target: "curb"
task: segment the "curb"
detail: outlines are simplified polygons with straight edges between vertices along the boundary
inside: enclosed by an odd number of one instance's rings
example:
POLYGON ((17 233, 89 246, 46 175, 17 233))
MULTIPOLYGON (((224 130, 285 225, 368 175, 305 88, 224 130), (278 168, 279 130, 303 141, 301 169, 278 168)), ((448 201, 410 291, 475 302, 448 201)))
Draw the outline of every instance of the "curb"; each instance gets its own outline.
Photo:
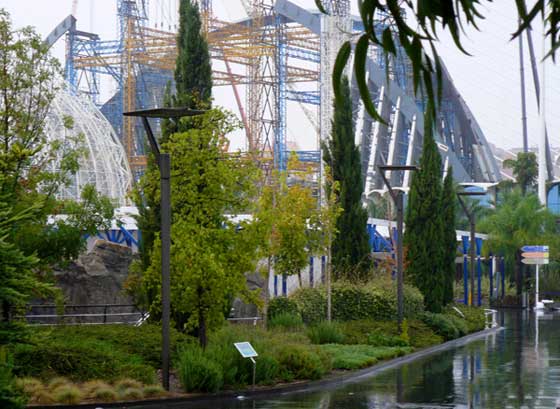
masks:
POLYGON ((439 352, 462 346, 466 344, 489 335, 502 331, 505 327, 496 327, 467 335, 463 337, 437 345, 363 369, 335 375, 330 378, 314 381, 304 381, 257 390, 224 391, 216 394, 205 394, 166 398, 135 401, 127 401, 103 403, 90 403, 74 405, 62 405, 28 406, 29 409, 97 409, 147 407, 153 406, 153 409, 165 408, 173 404, 182 403, 182 408, 188 408, 190 404, 196 404, 227 399, 247 399, 258 397, 274 396, 275 397, 298 393, 310 392, 330 386, 335 387, 357 382, 376 375, 384 371, 392 369, 439 352))

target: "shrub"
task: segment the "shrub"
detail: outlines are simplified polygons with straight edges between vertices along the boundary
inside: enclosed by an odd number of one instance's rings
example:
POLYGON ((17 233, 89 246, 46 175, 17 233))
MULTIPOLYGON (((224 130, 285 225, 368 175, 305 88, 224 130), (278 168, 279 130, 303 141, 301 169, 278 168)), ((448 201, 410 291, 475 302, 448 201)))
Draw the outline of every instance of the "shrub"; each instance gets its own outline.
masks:
POLYGON ((144 397, 143 390, 140 388, 135 388, 132 387, 125 389, 121 392, 120 397, 121 399, 128 400, 139 400, 143 398, 144 397))
POLYGON ((154 384, 152 385, 148 385, 143 388, 143 393, 145 397, 157 397, 165 395, 166 391, 159 385, 154 384))
POLYGON ((405 347, 409 345, 406 341, 399 336, 386 335, 378 331, 375 331, 368 334, 367 340, 367 344, 373 346, 405 347))
POLYGON ((98 388, 91 392, 89 396, 97 401, 108 402, 116 401, 119 397, 117 391, 108 385, 107 386, 98 388))
POLYGON ((327 310, 326 293, 324 288, 304 288, 306 287, 298 289, 289 297, 295 301, 298 310, 301 315, 303 321, 308 325, 326 320, 327 316, 327 310))
POLYGON ((313 344, 329 344, 327 343, 338 344, 343 343, 344 339, 344 335, 340 327, 336 322, 331 322, 325 321, 310 327, 307 334, 309 338, 313 344))
MULTIPOLYGON (((396 295, 396 283, 377 280, 366 284, 358 284, 340 281, 333 284, 332 291, 332 298, 333 318, 338 321, 345 321, 365 319, 378 320, 394 320, 397 314, 396 295)), ((295 301, 304 322, 309 324, 321 321, 326 317, 326 297, 324 287, 299 289, 290 297, 295 301)), ((423 297, 417 288, 405 284, 404 293, 404 312, 406 317, 414 317, 423 311, 423 297)))
POLYGON ((280 375, 284 380, 289 381, 296 379, 314 380, 322 377, 331 367, 327 365, 328 357, 321 357, 317 350, 299 345, 287 345, 280 348, 278 352, 278 359, 280 366, 280 375))
POLYGON ((446 313, 450 315, 454 315, 460 317, 459 313, 452 307, 454 307, 461 311, 463 315, 466 322, 467 328, 467 333, 477 332, 483 330, 485 327, 485 319, 484 310, 478 307, 461 305, 456 305, 447 307, 446 313))
POLYGON ((454 320, 450 319, 450 317, 440 313, 433 313, 425 312, 420 317, 423 322, 428 326, 437 334, 442 336, 446 341, 458 338, 460 336, 460 332, 454 324, 454 320))
POLYGON ((256 383, 261 384, 269 385, 274 383, 277 378, 280 371, 280 365, 277 359, 269 355, 260 355, 256 360, 256 383))
POLYGON ((53 395, 56 402, 65 404, 72 405, 79 403, 82 399, 82 393, 79 388, 73 385, 67 384, 69 385, 64 385, 60 386, 53 391, 53 395))
MULTIPOLYGON (((93 379, 102 379, 110 382, 123 377, 131 377, 148 384, 155 381, 155 368, 160 366, 161 328, 154 325, 144 325, 137 327, 126 325, 107 325, 105 326, 76 326, 37 328, 30 329, 31 336, 28 344, 16 344, 11 347, 13 351, 16 364, 14 371, 17 376, 23 377, 30 376, 47 379, 57 376, 65 376, 74 381, 87 381, 93 379)), ((171 330, 171 350, 175 355, 176 345, 190 343, 192 339, 171 330)))
POLYGON ((12 373, 12 361, 4 348, 0 347, 0 407, 4 409, 19 409, 25 407, 26 398, 18 387, 16 386, 15 379, 12 373))
POLYGON ((299 314, 285 313, 280 313, 273 316, 268 322, 269 328, 281 328, 284 330, 292 330, 292 331, 300 329, 303 327, 303 322, 301 317, 299 314))
POLYGON ((415 348, 424 348, 442 343, 443 339, 440 335, 436 334, 433 330, 421 321, 417 320, 411 320, 407 322, 409 326, 409 331, 410 345, 415 348))
POLYGON ((33 403, 42 404, 51 404, 55 402, 55 398, 52 393, 48 391, 43 389, 44 390, 39 390, 35 392, 31 398, 31 402, 33 403))
POLYGON ((296 303, 291 298, 285 297, 276 297, 269 300, 268 311, 268 316, 269 320, 276 316, 280 314, 285 314, 298 315, 298 308, 296 303))
POLYGON ((215 392, 221 389, 223 385, 223 377, 222 368, 216 363, 207 358, 198 346, 192 345, 193 346, 184 347, 179 354, 177 366, 178 374, 181 384, 186 392, 215 392))

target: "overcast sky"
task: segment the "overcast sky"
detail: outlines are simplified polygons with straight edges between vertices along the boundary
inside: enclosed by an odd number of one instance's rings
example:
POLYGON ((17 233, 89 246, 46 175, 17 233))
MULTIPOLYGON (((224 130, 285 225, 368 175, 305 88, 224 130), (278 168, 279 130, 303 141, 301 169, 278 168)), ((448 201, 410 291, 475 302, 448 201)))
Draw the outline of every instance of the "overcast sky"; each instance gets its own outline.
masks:
MULTIPOLYGON (((483 12, 488 18, 480 24, 480 31, 468 30, 464 44, 472 56, 466 56, 458 51, 448 36, 442 35, 439 47, 440 52, 459 90, 476 117, 489 141, 505 148, 522 146, 521 128, 518 42, 509 42, 510 34, 515 30, 516 22, 515 2, 500 0, 483 7, 483 12)), ((71 12, 72 0, 1 0, 0 5, 9 11, 15 26, 33 25, 42 36, 47 35, 59 22, 71 12)), ((116 0, 78 0, 78 29, 97 32, 104 39, 115 39, 116 23, 116 0)), ((560 116, 558 112, 560 105, 560 69, 549 61, 547 65, 547 84, 546 89, 548 130, 553 146, 560 147, 560 116)), ((527 45, 525 42, 525 66, 527 90, 529 142, 536 147, 539 128, 533 84, 528 57, 527 45)), ((301 149, 316 149, 313 138, 302 138, 301 108, 296 104, 290 104, 288 114, 288 141, 297 141, 301 149)), ((150 0, 152 24, 172 25, 173 10, 178 0, 150 0)), ((214 13, 222 19, 231 21, 245 16, 240 0, 213 0, 214 13)), ((213 91, 218 104, 238 112, 231 90, 223 88, 213 91)), ((535 50, 539 59, 541 54, 540 30, 536 28, 534 34, 535 50)), ((62 59, 64 55, 64 43, 60 40, 54 50, 55 55, 62 59)), ((314 0, 294 0, 296 4, 313 9, 314 0)), ((357 0, 352 0, 354 14, 357 0)), ((233 146, 240 146, 242 142, 236 141, 233 146)), ((105 95, 109 95, 111 90, 105 89, 105 95)))

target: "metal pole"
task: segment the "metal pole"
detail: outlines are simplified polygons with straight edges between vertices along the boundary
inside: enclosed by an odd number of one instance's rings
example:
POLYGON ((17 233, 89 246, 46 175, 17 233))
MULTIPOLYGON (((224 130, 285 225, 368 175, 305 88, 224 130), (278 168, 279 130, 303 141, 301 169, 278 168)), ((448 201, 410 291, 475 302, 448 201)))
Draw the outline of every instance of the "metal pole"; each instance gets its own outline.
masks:
POLYGON ((544 27, 544 21, 543 24, 542 52, 541 67, 541 75, 540 98, 539 109, 540 129, 538 149, 538 193, 539 199, 542 205, 546 206, 546 181, 547 177, 546 148, 546 136, 545 103, 545 57, 544 59, 545 50, 546 31, 544 27))
POLYGON ((537 264, 536 267, 536 281, 535 300, 535 310, 539 309, 538 308, 539 296, 539 264, 537 264))
POLYGON ((397 214, 397 290, 398 322, 399 334, 401 331, 402 324, 404 313, 403 286, 403 213, 403 192, 398 192, 395 199, 397 214))
MULTIPOLYGON (((523 140, 523 152, 527 153, 528 151, 527 121, 526 108, 525 82, 524 73, 524 65, 523 42, 523 36, 519 34, 519 40, 518 38, 519 46, 520 72, 521 101, 522 120, 523 140)), ((521 19, 520 22, 521 25, 521 19)))
POLYGON ((162 385, 165 390, 169 390, 169 374, 170 364, 169 360, 170 340, 170 250, 171 240, 170 236, 171 220, 171 200, 170 177, 171 160, 169 153, 161 153, 159 158, 161 195, 160 199, 161 213, 161 256, 162 290, 162 385))
POLYGON ((476 245, 475 238, 475 228, 474 215, 470 214, 469 216, 470 224, 470 243, 469 247, 470 257, 470 285, 471 287, 469 305, 474 305, 475 289, 474 279, 475 277, 475 249, 476 245))

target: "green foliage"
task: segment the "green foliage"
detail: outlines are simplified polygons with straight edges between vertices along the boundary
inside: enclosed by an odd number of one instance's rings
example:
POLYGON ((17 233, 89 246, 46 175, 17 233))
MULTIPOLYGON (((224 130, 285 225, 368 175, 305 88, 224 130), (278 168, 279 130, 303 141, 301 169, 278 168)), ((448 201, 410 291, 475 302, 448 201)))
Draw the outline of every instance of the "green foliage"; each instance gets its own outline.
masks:
MULTIPOLYGON (((240 295, 247 301, 259 302, 255 294, 247 291, 245 273, 255 270, 257 247, 260 241, 254 224, 250 221, 233 222, 228 216, 237 214, 250 208, 254 196, 258 170, 251 161, 230 156, 224 151, 225 135, 237 128, 238 124, 230 114, 214 109, 199 117, 194 117, 187 120, 192 126, 187 132, 172 135, 164 147, 172 156, 172 211, 174 218, 172 229, 171 270, 171 294, 172 316, 177 328, 196 332, 202 345, 206 345, 206 333, 221 324, 232 296, 240 295)), ((139 299, 146 299, 151 316, 157 319, 161 313, 161 282, 160 241, 156 239, 150 260, 151 264, 139 281, 138 291, 143 294, 139 299)), ((147 174, 141 183, 155 184, 152 174, 147 174)))
POLYGON ((550 249, 550 257, 553 261, 560 260, 560 244, 555 216, 547 209, 541 205, 537 196, 533 194, 523 196, 519 190, 504 193, 494 212, 477 223, 478 228, 482 231, 488 233, 489 237, 485 244, 484 252, 491 252, 495 254, 503 254, 506 262, 506 273, 514 271, 518 295, 520 295, 523 286, 521 274, 522 268, 520 253, 520 249, 523 245, 538 244, 548 244, 550 249))
POLYGON ((538 172, 538 166, 536 154, 533 152, 518 152, 516 159, 507 159, 503 161, 503 168, 511 168, 517 183, 520 186, 523 197, 527 192, 532 190, 537 180, 538 172))
POLYGON ((319 379, 327 373, 330 369, 330 359, 326 356, 321 356, 321 351, 298 345, 293 344, 280 347, 277 353, 277 357, 280 365, 280 375, 284 380, 289 381, 296 379, 299 380, 314 380, 319 379))
POLYGON ((449 313, 444 314, 442 313, 434 313, 426 312, 420 316, 420 319, 427 325, 437 334, 442 336, 446 341, 458 338, 469 333, 469 327, 466 320, 463 319, 456 315, 449 313))
MULTIPOLYGON (((348 78, 344 77, 342 84, 342 96, 334 102, 334 115, 331 139, 322 145, 324 161, 332 173, 332 180, 339 183, 338 195, 337 201, 343 209, 336 222, 337 233, 332 244, 332 260, 335 278, 351 278, 366 279, 369 271, 369 254, 370 250, 366 228, 367 220, 367 210, 363 208, 362 203, 363 186, 361 161, 359 149, 355 144, 354 137, 354 129, 352 117, 352 105, 348 78)), ((329 183, 327 190, 331 188, 329 183)))
POLYGON ((284 297, 276 297, 271 299, 268 306, 268 319, 272 318, 280 314, 288 314, 295 315, 299 314, 298 307, 296 303, 292 298, 284 297))
POLYGON ((21 409, 25 407, 26 401, 25 396, 21 393, 21 389, 17 388, 14 377, 12 373, 12 360, 8 357, 6 349, 4 347, 0 347, 0 407, 7 409, 21 409))
MULTIPOLYGON (((464 321, 466 322, 467 329, 467 333, 471 333, 483 330, 486 325, 486 320, 483 308, 471 306, 466 306, 462 304, 458 304, 454 306, 454 307, 460 310, 464 317, 464 321)), ((448 315, 454 315, 460 317, 456 310, 450 307, 445 310, 448 315)))
POLYGON ((443 340, 440 336, 435 334, 432 330, 419 320, 414 319, 410 320, 406 320, 408 328, 409 338, 407 342, 398 331, 397 323, 394 321, 382 321, 362 320, 350 321, 343 324, 343 329, 346 344, 370 344, 376 346, 404 346, 409 345, 415 348, 423 348, 441 343, 443 340))
POLYGON ((326 309, 327 305, 326 298, 326 292, 322 287, 316 288, 303 287, 296 290, 289 298, 291 300, 296 303, 296 310, 300 313, 303 320, 306 324, 312 324, 326 320, 327 316, 326 309))
MULTIPOLYGON (((338 321, 347 321, 363 319, 382 320, 396 319, 396 288, 394 283, 377 281, 365 284, 359 284, 340 281, 332 284, 332 304, 333 318, 338 321)), ((309 289, 299 289, 289 297, 295 300, 304 322, 313 323, 322 321, 326 315, 326 296, 324 287, 309 289)), ((405 284, 404 298, 405 304, 405 316, 412 317, 423 311, 423 299, 418 290, 405 284)))
POLYGON ((212 83, 212 76, 208 45, 201 29, 201 22, 198 4, 190 0, 181 0, 179 11, 178 53, 175 72, 175 81, 177 92, 174 103, 175 106, 185 106, 189 108, 207 109, 211 103, 212 83))
MULTIPOLYGON (((434 312, 440 312, 443 304, 445 283, 443 271, 443 262, 444 252, 446 248, 444 243, 441 207, 442 202, 441 193, 441 158, 433 136, 431 126, 426 125, 422 155, 420 159, 420 169, 413 173, 406 215, 406 224, 407 228, 404 234, 404 245, 406 249, 406 277, 423 293, 426 310, 434 312)), ((453 243, 457 242, 455 237, 453 243)))
MULTIPOLYGON (((9 346, 13 351, 16 365, 14 369, 17 376, 30 376, 47 379, 57 376, 65 376, 76 381, 85 381, 95 379, 110 381, 128 377, 147 383, 153 383, 155 379, 155 370, 161 363, 161 327, 146 325, 135 327, 124 325, 108 325, 100 327, 76 326, 45 328, 33 328, 31 336, 27 344, 17 344, 9 346)), ((171 331, 172 352, 178 344, 189 342, 186 337, 171 331)))
POLYGON ((378 361, 398 357, 410 352, 412 349, 405 347, 378 347, 367 345, 336 345, 330 344, 319 347, 333 357, 332 365, 334 369, 352 370, 364 368, 376 364, 378 361))
POLYGON ((285 330, 292 331, 300 329, 303 327, 303 322, 301 317, 298 313, 294 314, 290 313, 279 313, 270 318, 268 322, 268 327, 272 329, 273 328, 277 328, 285 330))
POLYGON ((453 169, 451 166, 447 169, 447 173, 444 180, 441 198, 441 208, 442 230, 443 232, 441 242, 444 247, 442 257, 443 295, 443 305, 447 305, 453 301, 455 271, 456 267, 457 242, 455 226, 456 215, 455 214, 455 208, 456 194, 453 179, 453 169))
POLYGON ((344 339, 344 334, 339 324, 334 322, 323 321, 310 327, 307 332, 307 334, 312 344, 339 344, 343 343, 344 339))
POLYGON ((223 376, 222 369, 219 364, 208 358, 200 347, 195 345, 191 345, 182 349, 179 353, 179 357, 177 365, 178 375, 185 392, 215 392, 221 389, 223 385, 223 376))

